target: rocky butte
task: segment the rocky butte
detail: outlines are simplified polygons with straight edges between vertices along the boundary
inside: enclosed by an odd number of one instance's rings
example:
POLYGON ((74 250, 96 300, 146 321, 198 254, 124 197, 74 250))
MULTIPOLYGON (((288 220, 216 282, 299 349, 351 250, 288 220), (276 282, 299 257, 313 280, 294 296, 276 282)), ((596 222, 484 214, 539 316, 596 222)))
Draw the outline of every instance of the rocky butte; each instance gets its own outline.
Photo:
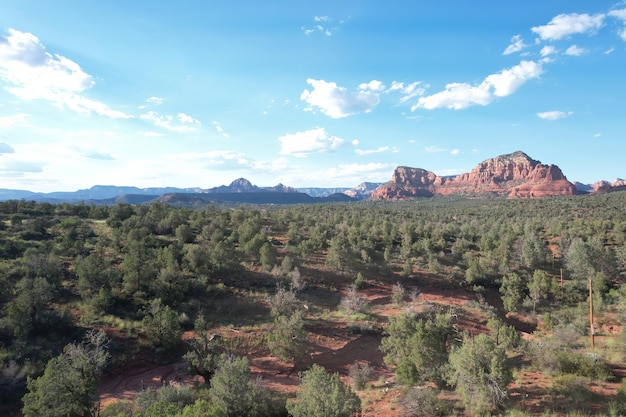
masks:
POLYGON ((559 167, 555 165, 545 165, 531 158, 523 152, 517 151, 510 154, 503 155, 483 161, 468 173, 461 174, 455 177, 441 177, 432 172, 420 168, 396 167, 391 180, 377 188, 371 195, 372 200, 400 200, 408 198, 452 195, 473 196, 504 196, 510 198, 535 198, 560 195, 576 195, 576 187, 566 179, 559 167))

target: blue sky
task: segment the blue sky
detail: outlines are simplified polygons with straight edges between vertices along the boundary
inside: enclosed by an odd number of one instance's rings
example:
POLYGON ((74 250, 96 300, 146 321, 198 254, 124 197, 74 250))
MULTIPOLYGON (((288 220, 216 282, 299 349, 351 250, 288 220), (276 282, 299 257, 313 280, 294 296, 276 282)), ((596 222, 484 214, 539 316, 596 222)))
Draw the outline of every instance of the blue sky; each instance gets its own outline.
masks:
POLYGON ((243 177, 258 185, 352 187, 364 181, 386 182, 397 165, 420 167, 444 176, 466 172, 487 158, 519 150, 544 163, 558 165, 571 181, 592 182, 626 177, 626 2, 564 0, 511 2, 495 1, 314 1, 142 1, 23 0, 4 3, 0 15, 0 188, 46 191, 74 190, 97 185, 169 186, 210 188, 243 177))

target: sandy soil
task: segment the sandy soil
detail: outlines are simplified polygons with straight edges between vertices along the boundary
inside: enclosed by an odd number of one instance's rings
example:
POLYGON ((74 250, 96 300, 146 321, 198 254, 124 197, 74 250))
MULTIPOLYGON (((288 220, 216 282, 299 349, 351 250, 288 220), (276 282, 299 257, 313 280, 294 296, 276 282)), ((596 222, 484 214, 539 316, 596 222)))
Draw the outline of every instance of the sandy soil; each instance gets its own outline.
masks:
MULTIPOLYGON (((396 402, 402 391, 394 385, 395 376, 385 365, 380 347, 381 334, 350 334, 345 327, 349 324, 334 316, 326 320, 312 316, 307 329, 309 336, 309 348, 307 357, 297 367, 280 361, 261 348, 253 348, 241 353, 248 355, 253 375, 259 378, 270 389, 294 394, 298 387, 298 373, 317 363, 331 372, 338 372, 344 382, 349 383, 348 372, 350 365, 356 362, 369 364, 373 371, 369 385, 365 390, 358 392, 363 402, 364 416, 399 417, 401 409, 396 402)), ((203 383, 202 378, 189 376, 183 363, 177 363, 172 365, 132 367, 105 378, 100 388, 100 400, 103 407, 112 402, 121 400, 132 401, 142 389, 159 387, 164 385, 193 384, 203 383)), ((477 300, 477 295, 468 290, 447 288, 424 282, 414 303, 407 300, 399 307, 391 303, 391 284, 370 283, 361 293, 367 297, 371 307, 371 315, 381 328, 388 317, 398 314, 408 308, 419 309, 428 303, 456 306, 467 306, 471 300, 477 300)), ((551 381, 542 374, 525 370, 519 374, 509 388, 511 403, 517 407, 529 410, 539 415, 547 409, 553 409, 555 399, 544 393, 551 381)), ((473 334, 487 332, 486 319, 478 312, 457 317, 458 328, 473 334)), ((606 398, 616 393, 626 372, 626 368, 616 363, 614 370, 617 379, 612 382, 592 387, 593 391, 606 398)), ((506 318, 521 331, 524 339, 531 340, 534 327, 522 318, 510 315, 506 318)), ((250 332, 245 335, 249 346, 263 346, 253 342, 263 336, 259 333, 250 332)), ((230 328, 219 330, 225 338, 240 334, 238 330, 230 328)), ((322 292, 312 290, 309 296, 314 297, 316 302, 329 298, 322 292)), ((491 294, 484 294, 490 304, 499 302, 499 298, 491 294)), ((328 301, 328 312, 336 307, 337 298, 328 301)), ((601 404, 589 406, 592 412, 599 409, 601 404)), ((611 327, 610 332, 622 330, 611 327)))

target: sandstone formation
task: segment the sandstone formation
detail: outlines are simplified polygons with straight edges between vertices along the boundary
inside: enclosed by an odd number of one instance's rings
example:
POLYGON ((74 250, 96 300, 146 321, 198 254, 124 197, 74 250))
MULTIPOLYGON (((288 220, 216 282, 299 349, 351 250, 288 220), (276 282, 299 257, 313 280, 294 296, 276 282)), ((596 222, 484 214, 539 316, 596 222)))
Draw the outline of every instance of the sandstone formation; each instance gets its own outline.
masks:
POLYGON ((381 185, 380 183, 364 182, 353 188, 343 191, 344 194, 352 198, 358 199, 362 199, 369 198, 372 192, 376 189, 381 185))
POLYGON ((429 197, 437 195, 491 196, 504 196, 512 198, 534 198, 558 195, 572 195, 576 193, 576 187, 568 181, 559 168, 555 165, 545 165, 529 157, 520 150, 511 154, 503 155, 483 161, 468 173, 453 177, 440 177, 432 172, 419 168, 399 167, 395 170, 391 180, 381 186, 372 193, 372 200, 398 200, 414 197, 429 197))
POLYGON ((626 190, 626 180, 619 178, 612 182, 606 181, 605 180, 599 181, 591 185, 592 191, 595 193, 603 193, 615 191, 619 191, 626 190))

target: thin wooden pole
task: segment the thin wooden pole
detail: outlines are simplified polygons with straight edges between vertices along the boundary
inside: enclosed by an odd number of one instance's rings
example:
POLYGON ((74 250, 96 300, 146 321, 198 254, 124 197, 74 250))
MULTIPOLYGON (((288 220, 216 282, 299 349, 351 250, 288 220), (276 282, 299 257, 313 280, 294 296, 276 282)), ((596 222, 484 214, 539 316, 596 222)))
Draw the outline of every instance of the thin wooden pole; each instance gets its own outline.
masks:
POLYGON ((593 321, 593 297, 592 280, 590 277, 589 282, 589 296, 590 310, 589 314, 590 320, 590 332, 591 348, 595 350, 595 333, 593 321))

